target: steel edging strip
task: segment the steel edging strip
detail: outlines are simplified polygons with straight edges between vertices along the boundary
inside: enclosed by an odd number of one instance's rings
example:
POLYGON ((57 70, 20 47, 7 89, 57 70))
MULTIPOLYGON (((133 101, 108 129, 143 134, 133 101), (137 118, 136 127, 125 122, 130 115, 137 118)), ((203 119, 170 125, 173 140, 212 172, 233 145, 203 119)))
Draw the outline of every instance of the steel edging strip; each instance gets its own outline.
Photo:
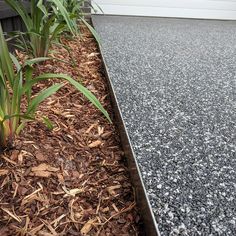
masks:
MULTIPOLYGON (((140 215, 144 223, 144 230, 146 235, 151 236, 160 236, 160 233, 148 198, 141 175, 140 169, 137 162, 127 130, 124 121, 121 111, 119 107, 117 98, 115 94, 113 85, 110 79, 108 70, 102 50, 101 45, 98 45, 100 52, 106 80, 109 88, 109 94, 111 98, 113 110, 115 114, 115 120, 117 124, 118 129, 121 140, 121 143, 126 156, 128 162, 128 166, 132 182, 135 189, 136 200, 139 208, 141 210, 140 215)), ((93 19, 92 20, 93 23, 93 19)))

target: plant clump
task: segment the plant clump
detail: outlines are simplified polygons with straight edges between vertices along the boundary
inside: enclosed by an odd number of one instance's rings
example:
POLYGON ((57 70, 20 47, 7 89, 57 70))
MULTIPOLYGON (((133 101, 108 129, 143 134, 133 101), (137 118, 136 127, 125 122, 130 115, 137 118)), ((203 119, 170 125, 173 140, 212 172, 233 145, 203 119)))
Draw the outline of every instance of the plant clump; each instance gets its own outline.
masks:
MULTIPOLYGON (((107 112, 95 96, 85 87, 77 81, 65 74, 61 74, 45 73, 35 76, 34 71, 34 65, 50 59, 46 56, 51 45, 53 39, 61 33, 65 26, 69 29, 72 35, 75 35, 77 27, 73 17, 68 13, 61 0, 50 0, 45 3, 41 0, 31 0, 31 14, 24 8, 20 1, 12 0, 5 0, 11 7, 18 12, 26 26, 29 43, 25 44, 27 49, 29 46, 34 57, 25 61, 23 64, 18 61, 17 57, 10 53, 0 24, 0 150, 4 150, 12 145, 15 135, 20 133, 20 132, 28 122, 35 119, 35 113, 40 103, 55 93, 67 83, 69 83, 73 86, 80 92, 111 121, 107 112), (42 90, 35 94, 32 91, 33 87, 42 81, 53 79, 58 78, 63 82, 54 83, 50 86, 42 90), (22 101, 27 100, 27 106, 22 109, 22 101), (59 11, 61 19, 59 21, 57 14, 59 11)), ((47 117, 43 117, 44 123, 49 127, 51 126, 50 121, 47 117)))

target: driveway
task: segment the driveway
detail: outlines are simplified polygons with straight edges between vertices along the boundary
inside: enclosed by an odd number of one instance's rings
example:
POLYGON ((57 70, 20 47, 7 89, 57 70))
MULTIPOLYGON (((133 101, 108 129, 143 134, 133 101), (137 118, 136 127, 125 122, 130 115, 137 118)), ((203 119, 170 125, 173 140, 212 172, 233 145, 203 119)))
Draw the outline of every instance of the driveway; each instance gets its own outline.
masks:
POLYGON ((109 72, 135 153, 145 185, 160 231, 162 236, 177 235, 202 236, 221 235, 236 235, 236 22, 232 21, 199 20, 160 18, 102 16, 93 16, 94 25, 101 37, 102 43, 102 49, 109 72))

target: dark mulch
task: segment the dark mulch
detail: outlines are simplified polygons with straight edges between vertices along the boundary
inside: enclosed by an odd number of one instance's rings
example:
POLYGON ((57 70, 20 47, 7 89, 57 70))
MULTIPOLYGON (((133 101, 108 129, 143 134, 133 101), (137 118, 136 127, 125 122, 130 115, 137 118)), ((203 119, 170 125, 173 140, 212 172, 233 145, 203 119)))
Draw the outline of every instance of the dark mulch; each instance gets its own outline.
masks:
MULTIPOLYGON (((57 93, 41 104, 37 113, 37 122, 30 122, 15 141, 13 150, 3 153, 0 160, 0 235, 40 235, 45 236, 58 235, 140 235, 140 221, 125 161, 125 157, 120 145, 120 141, 115 125, 108 122, 101 113, 96 109, 79 93, 68 84, 57 93), (54 122, 54 128, 50 132, 41 122, 43 115, 48 117, 54 122)), ((95 41, 88 32, 84 30, 83 37, 72 40, 63 38, 64 43, 70 48, 70 55, 66 49, 59 46, 54 46, 51 56, 59 58, 65 62, 53 60, 47 62, 43 65, 38 66, 37 73, 43 72, 66 73, 79 80, 95 94, 113 117, 108 91, 104 76, 100 55, 95 41)), ((34 88, 34 93, 54 82, 50 82, 40 84, 34 88)), ((18 53, 18 56, 24 58, 24 54, 18 53)))

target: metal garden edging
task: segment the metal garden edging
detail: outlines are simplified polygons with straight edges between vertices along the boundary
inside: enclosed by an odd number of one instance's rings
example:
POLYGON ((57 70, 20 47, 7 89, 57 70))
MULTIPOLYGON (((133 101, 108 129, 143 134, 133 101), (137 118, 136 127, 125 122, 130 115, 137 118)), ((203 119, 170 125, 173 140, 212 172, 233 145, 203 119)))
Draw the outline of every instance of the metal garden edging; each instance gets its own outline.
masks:
MULTIPOLYGON (((128 167, 132 183, 135 189, 135 195, 138 207, 141 212, 139 212, 142 219, 144 223, 144 229, 145 235, 150 236, 160 236, 160 234, 149 200, 144 185, 141 174, 131 143, 124 121, 121 111, 119 107, 117 98, 115 94, 113 85, 110 79, 109 73, 105 61, 105 59, 102 53, 102 49, 100 45, 98 45, 100 52, 106 79, 106 81, 108 84, 109 91, 112 103, 113 110, 115 114, 115 120, 117 124, 122 146, 128 163, 128 167)), ((91 19, 91 20, 93 24, 93 19, 91 19)))

